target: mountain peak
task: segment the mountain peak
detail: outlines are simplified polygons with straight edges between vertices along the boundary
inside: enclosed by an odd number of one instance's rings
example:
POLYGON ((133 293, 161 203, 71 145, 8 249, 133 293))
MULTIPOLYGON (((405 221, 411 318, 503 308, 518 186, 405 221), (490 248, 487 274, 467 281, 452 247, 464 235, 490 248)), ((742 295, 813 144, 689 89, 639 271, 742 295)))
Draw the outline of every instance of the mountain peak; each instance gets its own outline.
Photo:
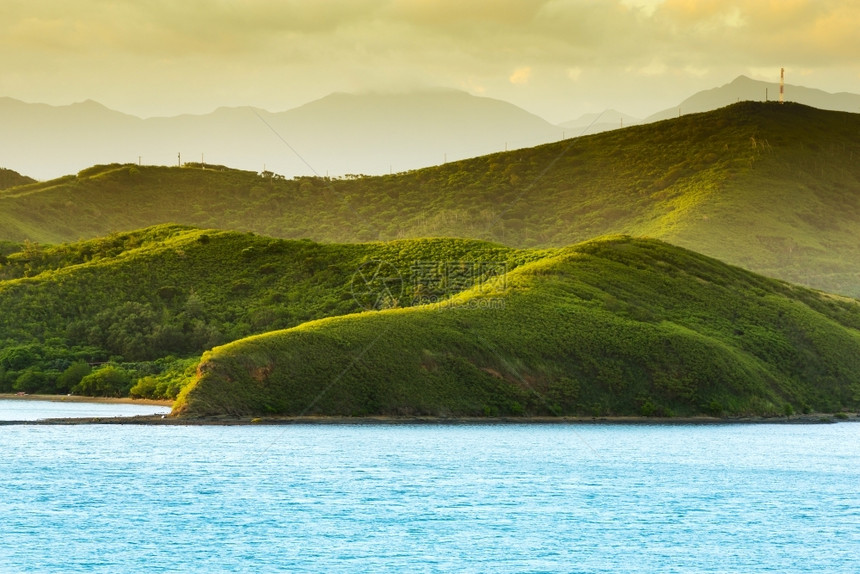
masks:
MULTIPOLYGON (((652 115, 645 119, 645 123, 678 117, 679 111, 683 114, 696 113, 714 110, 739 101, 775 101, 780 97, 776 88, 778 76, 774 73, 774 81, 757 80, 741 74, 730 82, 721 86, 701 91, 689 97, 677 105, 652 115)), ((860 94, 842 93, 831 93, 815 88, 786 84, 785 100, 825 110, 856 112, 860 107, 860 94)))
POLYGON ((731 85, 746 84, 758 82, 758 81, 751 78, 742 74, 738 76, 727 85, 731 85))
POLYGON ((563 130, 513 104, 456 90, 426 88, 418 90, 396 92, 334 93, 286 112, 252 114, 246 107, 221 108, 207 114, 144 119, 114 111, 91 99, 60 107, 20 103, 0 106, 0 121, 5 133, 0 145, 0 156, 7 165, 44 179, 77 172, 93 164, 138 162, 173 166, 179 157, 205 157, 205 161, 259 172, 262 167, 286 176, 328 173, 333 176, 351 173, 379 174, 408 170, 490 153, 558 141, 563 130))
POLYGON ((57 106, 59 107, 63 107, 80 110, 105 111, 119 113, 92 99, 86 99, 79 102, 75 102, 67 106, 57 106))

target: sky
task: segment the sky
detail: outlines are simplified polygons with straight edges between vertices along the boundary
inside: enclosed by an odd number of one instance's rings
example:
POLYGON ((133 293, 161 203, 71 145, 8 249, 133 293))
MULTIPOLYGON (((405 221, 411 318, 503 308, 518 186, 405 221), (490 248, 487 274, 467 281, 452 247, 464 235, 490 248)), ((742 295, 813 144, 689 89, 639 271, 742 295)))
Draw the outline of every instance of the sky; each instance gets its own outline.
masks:
POLYGON ((833 91, 860 91, 860 0, 181 0, 2 0, 0 7, 0 96, 56 105, 92 99, 114 109, 144 117, 210 112, 218 107, 252 105, 272 111, 283 111, 335 92, 405 92, 422 88, 452 88, 512 102, 555 123, 611 108, 639 117, 673 106, 695 92, 727 83, 739 75, 778 82, 780 66, 786 69, 786 82, 833 91))

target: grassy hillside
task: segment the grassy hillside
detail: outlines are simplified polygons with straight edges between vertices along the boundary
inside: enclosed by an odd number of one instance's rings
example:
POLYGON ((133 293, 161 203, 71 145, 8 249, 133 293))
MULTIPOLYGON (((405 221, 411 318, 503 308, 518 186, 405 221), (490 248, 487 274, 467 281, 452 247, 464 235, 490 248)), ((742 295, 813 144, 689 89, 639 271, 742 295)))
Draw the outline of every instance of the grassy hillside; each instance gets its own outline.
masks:
POLYGON ((320 244, 304 240, 280 240, 244 233, 164 225, 66 245, 8 244, 0 268, 0 392, 13 391, 174 397, 193 376, 201 352, 221 344, 204 358, 199 377, 176 408, 187 414, 237 413, 404 414, 607 414, 774 413, 789 409, 836 410, 860 405, 860 303, 787 285, 654 240, 606 239, 563 248, 520 250, 475 240, 425 239, 359 244, 320 244))
POLYGON ((0 240, 57 243, 169 222, 203 227, 253 231, 271 236, 345 242, 436 236, 470 237, 518 247, 563 246, 605 234, 620 233, 659 238, 756 271, 833 292, 860 297, 860 246, 855 235, 860 223, 860 115, 818 110, 795 104, 745 102, 714 111, 508 153, 501 153, 391 176, 332 179, 316 176, 286 180, 272 175, 197 166, 174 168, 121 165, 95 167, 67 178, 0 191, 0 240))
POLYGON ((453 290, 462 290, 498 268, 514 267, 541 254, 515 250, 477 241, 434 239, 351 245, 324 245, 306 241, 277 240, 245 233, 204 230, 168 225, 76 243, 44 246, 27 243, 8 255, 0 255, 0 366, 0 391, 67 392, 78 382, 60 376, 76 363, 97 364, 112 362, 130 373, 127 379, 107 389, 90 389, 86 394, 126 394, 138 375, 158 375, 167 370, 185 370, 205 349, 250 335, 295 326, 309 320, 360 311, 364 308, 404 306, 445 296, 453 290), (426 282, 413 268, 422 261, 484 262, 446 273, 447 285, 438 280, 441 276, 423 271, 431 280, 426 282), (383 297, 375 296, 380 284, 387 287, 383 297))
POLYGON ((35 180, 27 176, 22 175, 10 169, 0 168, 0 190, 36 182, 35 180))
POLYGON ((592 241, 550 253, 440 303, 330 318, 230 343, 205 354, 196 379, 180 396, 173 412, 187 416, 221 414, 350 415, 599 415, 784 414, 802 410, 834 411, 860 406, 860 303, 788 285, 658 241, 618 237, 592 241))

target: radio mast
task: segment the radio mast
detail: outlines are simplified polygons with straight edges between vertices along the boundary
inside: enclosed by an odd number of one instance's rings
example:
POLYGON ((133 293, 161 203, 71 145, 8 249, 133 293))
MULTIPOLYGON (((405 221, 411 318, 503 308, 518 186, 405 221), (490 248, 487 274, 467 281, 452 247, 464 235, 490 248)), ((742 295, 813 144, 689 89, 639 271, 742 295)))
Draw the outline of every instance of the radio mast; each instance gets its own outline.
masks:
POLYGON ((780 81, 779 104, 783 104, 784 100, 784 68, 781 68, 780 77, 780 81))

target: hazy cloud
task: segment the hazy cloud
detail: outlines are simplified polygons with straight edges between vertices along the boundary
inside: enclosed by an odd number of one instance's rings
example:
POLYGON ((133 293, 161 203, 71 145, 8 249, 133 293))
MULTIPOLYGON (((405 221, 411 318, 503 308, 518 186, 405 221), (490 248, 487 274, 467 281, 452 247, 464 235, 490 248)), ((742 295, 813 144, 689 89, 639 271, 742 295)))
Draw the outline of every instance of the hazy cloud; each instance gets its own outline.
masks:
POLYGON ((673 104, 691 92, 723 83, 748 70, 804 70, 806 84, 833 90, 859 91, 860 0, 844 2, 829 0, 441 0, 189 0, 183 2, 83 0, 4 0, 0 14, 0 95, 60 104, 91 97, 119 109, 146 115, 210 110, 216 106, 250 104, 281 110, 337 90, 404 90, 419 86, 452 86, 509 100, 559 121, 604 104, 640 114, 673 104), (635 98, 631 98, 630 75, 636 76, 635 98))
POLYGON ((531 68, 526 66, 517 68, 509 77, 509 81, 513 84, 527 84, 531 74, 531 68))

